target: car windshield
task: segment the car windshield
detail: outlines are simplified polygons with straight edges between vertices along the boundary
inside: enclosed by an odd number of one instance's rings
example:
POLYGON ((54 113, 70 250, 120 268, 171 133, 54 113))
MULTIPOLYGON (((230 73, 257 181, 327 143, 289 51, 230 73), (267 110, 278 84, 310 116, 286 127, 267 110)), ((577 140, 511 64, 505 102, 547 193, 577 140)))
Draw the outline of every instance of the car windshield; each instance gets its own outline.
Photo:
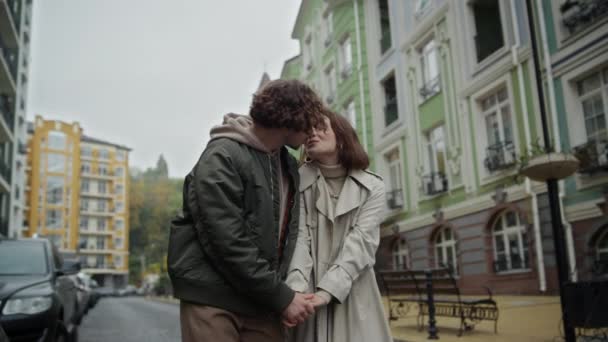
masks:
POLYGON ((43 243, 32 241, 5 241, 0 240, 0 275, 41 275, 47 273, 47 260, 43 243))

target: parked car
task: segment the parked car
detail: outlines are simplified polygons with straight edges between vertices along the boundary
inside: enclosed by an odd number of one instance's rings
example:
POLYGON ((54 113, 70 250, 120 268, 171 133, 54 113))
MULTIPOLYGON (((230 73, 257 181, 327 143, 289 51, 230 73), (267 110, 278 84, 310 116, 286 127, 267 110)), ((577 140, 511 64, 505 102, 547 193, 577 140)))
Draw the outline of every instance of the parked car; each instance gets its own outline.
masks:
POLYGON ((73 342, 77 340, 77 296, 75 283, 67 276, 78 273, 80 267, 79 263, 64 264, 56 248, 46 239, 36 239, 4 240, 0 239, 0 324, 11 341, 69 341, 73 342))
POLYGON ((91 289, 89 285, 88 278, 89 276, 81 272, 77 274, 69 277, 75 283, 77 291, 77 323, 80 324, 83 318, 88 312, 91 307, 92 295, 91 289))

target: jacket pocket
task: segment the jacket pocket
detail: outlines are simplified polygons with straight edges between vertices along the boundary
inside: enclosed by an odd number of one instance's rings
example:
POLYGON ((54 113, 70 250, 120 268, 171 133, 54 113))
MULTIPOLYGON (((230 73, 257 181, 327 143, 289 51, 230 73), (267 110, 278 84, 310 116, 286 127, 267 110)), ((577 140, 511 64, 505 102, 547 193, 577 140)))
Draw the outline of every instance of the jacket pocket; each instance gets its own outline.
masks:
POLYGON ((186 270, 190 268, 195 264, 196 254, 202 254, 202 251, 196 251, 196 247, 200 250, 201 247, 198 244, 197 238, 192 219, 181 216, 178 216, 171 221, 170 228, 167 262, 168 272, 171 277, 178 277, 184 274, 186 270))

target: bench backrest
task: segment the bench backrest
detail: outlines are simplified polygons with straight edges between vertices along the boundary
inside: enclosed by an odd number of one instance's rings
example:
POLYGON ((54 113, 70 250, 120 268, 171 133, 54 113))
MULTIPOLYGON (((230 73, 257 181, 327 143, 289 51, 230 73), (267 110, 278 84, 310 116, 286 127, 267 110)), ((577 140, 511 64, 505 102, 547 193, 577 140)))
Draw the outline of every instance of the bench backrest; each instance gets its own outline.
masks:
POLYGON ((413 276, 411 270, 403 269, 405 270, 385 270, 379 272, 387 295, 389 297, 401 294, 415 295, 422 299, 424 294, 424 281, 420 282, 417 278, 413 276))
POLYGON ((405 294, 418 295, 420 300, 426 298, 428 277, 430 276, 433 288, 433 295, 450 295, 457 296, 460 303, 460 293, 456 281, 450 268, 435 268, 437 269, 419 270, 393 270, 379 271, 388 297, 398 294, 405 294))

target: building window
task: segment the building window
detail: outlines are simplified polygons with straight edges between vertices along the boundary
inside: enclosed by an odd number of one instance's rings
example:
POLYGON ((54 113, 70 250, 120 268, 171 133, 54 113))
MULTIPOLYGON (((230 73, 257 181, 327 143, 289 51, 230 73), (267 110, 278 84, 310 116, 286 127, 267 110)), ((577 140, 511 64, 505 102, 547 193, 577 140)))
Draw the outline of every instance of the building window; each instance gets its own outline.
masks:
POLYGON ((312 35, 309 34, 304 41, 304 46, 302 50, 303 52, 303 59, 304 65, 307 71, 310 71, 312 68, 313 55, 312 42, 312 35))
POLYGON ((67 145, 67 138, 65 133, 54 131, 52 131, 48 133, 48 148, 56 150, 65 150, 67 145))
POLYGON ((476 0, 471 3, 474 19, 476 36, 474 37, 477 57, 477 61, 481 62, 504 45, 500 12, 500 5, 498 0, 476 0))
POLYGON ((380 19, 380 31, 381 35, 380 40, 380 46, 381 54, 384 54, 388 50, 389 50, 392 45, 391 39, 390 16, 388 0, 378 0, 380 19))
POLYGON ((97 221, 97 230, 100 231, 105 231, 106 227, 106 219, 104 218, 98 218, 97 221))
POLYGON ((89 222, 88 217, 84 216, 82 216, 81 218, 80 216, 79 225, 80 229, 87 230, 89 227, 89 222))
POLYGON ((117 150, 116 153, 116 160, 119 161, 125 161, 126 159, 126 151, 122 150, 117 150))
POLYGON ((90 158, 93 156, 92 149, 90 146, 82 146, 81 149, 81 156, 83 157, 90 158))
POLYGON ((49 152, 48 154, 47 152, 47 171, 49 172, 60 173, 64 173, 66 168, 66 157, 64 154, 58 153, 53 153, 49 152))
POLYGON ((398 120, 398 114, 397 93, 396 84, 394 75, 392 75, 382 82, 382 86, 384 91, 384 95, 385 103, 384 112, 385 126, 388 126, 394 122, 398 120))
POLYGON ((98 250, 104 250, 105 248, 105 238, 101 237, 98 237, 96 241, 96 246, 98 250))
POLYGON ((48 238, 53 245, 58 249, 61 249, 63 244, 63 240, 61 235, 53 235, 55 234, 48 236, 48 238))
POLYGON ((96 256, 96 260, 95 267, 98 268, 105 268, 105 259, 103 255, 98 255, 96 256))
POLYGON ((501 272, 515 270, 527 269, 529 261, 527 257, 528 253, 528 247, 525 227, 520 222, 519 216, 514 211, 509 211, 501 216, 494 224, 492 231, 494 246, 494 268, 495 272, 501 272))
POLYGON ((81 181, 81 192, 87 193, 90 192, 90 181, 85 179, 84 179, 82 180, 81 181))
POLYGON ((46 225, 45 225, 47 229, 58 229, 62 228, 62 210, 60 209, 47 209, 46 212, 46 225))
POLYGON ((608 7, 604 0, 578 0, 580 1, 565 0, 560 7, 560 11, 562 14, 562 19, 564 26, 566 26, 570 34, 577 32, 602 19, 605 18, 608 13, 608 7))
POLYGON ((124 175, 124 168, 122 167, 119 167, 115 168, 115 176, 119 177, 123 177, 124 175))
POLYGON ((335 101, 336 91, 336 80, 335 69, 332 63, 326 68, 324 73, 325 79, 325 86, 326 100, 327 104, 331 104, 335 101))
POLYGON ((107 191, 107 182, 105 181, 98 181, 97 187, 98 193, 103 194, 105 194, 107 191))
POLYGON ((115 205, 116 212, 118 213, 122 213, 124 210, 124 203, 120 201, 117 201, 115 205))
POLYGON ((487 141, 486 158, 484 162, 486 168, 491 172, 510 167, 514 165, 516 161, 515 144, 514 146, 513 122, 507 88, 503 87, 497 91, 484 98, 480 101, 480 105, 485 125, 485 129, 487 141))
POLYGON ((99 163, 98 166, 98 174, 101 175, 108 175, 108 165, 104 163, 99 163))
POLYGON ((85 212, 89 210, 89 201, 86 199, 81 199, 80 202, 80 207, 81 211, 85 211, 85 212))
POLYGON ((99 158, 104 159, 109 159, 109 151, 107 149, 103 148, 101 149, 99 149, 99 158))
POLYGON ((606 127, 607 115, 606 102, 606 97, 608 93, 608 67, 602 73, 597 72, 578 82, 577 85, 578 94, 582 109, 587 140, 600 141, 604 141, 608 139, 608 132, 606 127))
POLYGON ((115 193, 118 194, 123 194, 124 190, 124 186, 121 184, 116 184, 115 187, 115 193))
POLYGON ((447 166, 446 145, 444 135, 444 127, 442 125, 433 129, 426 135, 427 155, 425 167, 427 172, 423 177, 423 183, 424 191, 428 196, 447 191, 448 186, 447 181, 447 166))
POLYGON ((401 161, 399 157, 399 149, 394 149, 385 156, 386 161, 388 169, 388 180, 387 184, 389 187, 386 198, 389 209, 395 209, 402 208, 404 204, 403 201, 402 175, 401 166, 401 161))
POLYGON ((63 202, 63 192, 65 184, 65 179, 60 176, 47 176, 46 199, 46 203, 53 205, 61 205, 63 202))
POLYGON ((121 257, 119 256, 114 256, 114 264, 116 268, 122 268, 123 266, 123 262, 121 257))
POLYGON ((116 220, 115 223, 115 229, 118 230, 122 230, 124 227, 124 221, 122 220, 116 220))
POLYGON ((350 37, 346 37, 340 44, 340 56, 341 74, 341 78, 344 79, 348 78, 352 72, 352 50, 351 41, 350 37))
POLYGON ((392 251, 393 267, 394 270, 399 270, 408 269, 412 266, 410 264, 409 253, 409 249, 406 240, 401 238, 394 243, 392 251))
POLYGON ((452 270, 454 275, 458 274, 457 256, 456 241, 453 235, 452 229, 444 226, 437 234, 435 238, 435 259, 436 267, 448 267, 452 270))
POLYGON ((100 212, 105 212, 106 210, 106 201, 104 200, 98 200, 97 203, 97 211, 100 212))
POLYGON ((91 172, 91 164, 89 163, 83 162, 81 165, 81 173, 90 174, 91 172))
POLYGON ((421 87, 419 91, 422 98, 424 100, 436 94, 440 91, 440 79, 439 62, 437 54, 437 50, 435 40, 431 39, 424 45, 420 51, 420 56, 423 86, 421 87))
POLYGON ((354 100, 350 100, 344 108, 345 114, 344 116, 346 117, 354 129, 356 130, 357 126, 356 121, 356 110, 354 100))
POLYGON ((115 248, 120 249, 124 248, 123 247, 123 239, 121 238, 115 238, 115 248))

